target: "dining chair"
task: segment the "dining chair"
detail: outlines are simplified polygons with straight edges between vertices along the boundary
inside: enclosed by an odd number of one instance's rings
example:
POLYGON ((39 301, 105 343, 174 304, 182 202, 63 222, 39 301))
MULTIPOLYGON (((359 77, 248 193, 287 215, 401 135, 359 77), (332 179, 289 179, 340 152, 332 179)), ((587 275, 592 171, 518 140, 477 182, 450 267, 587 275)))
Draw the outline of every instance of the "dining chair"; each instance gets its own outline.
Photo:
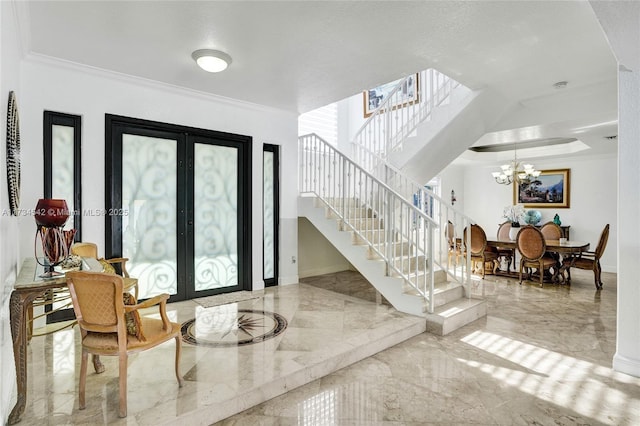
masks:
POLYGON ((602 289, 603 284, 601 280, 601 274, 602 270, 599 260, 603 254, 608 241, 609 231, 609 224, 606 224, 601 233, 599 241, 595 251, 589 251, 583 252, 575 256, 563 259, 563 267, 565 267, 567 272, 567 281, 571 280, 570 268, 574 267, 586 270, 592 270, 594 273, 594 277, 595 285, 598 290, 602 289))
MULTIPOLYGON (((94 258, 102 264, 104 272, 118 274, 126 278, 131 278, 126 268, 126 264, 129 259, 127 258, 114 258, 106 259, 98 257, 98 249, 97 244, 90 242, 76 242, 71 247, 71 254, 83 257, 89 257, 94 258)), ((136 280, 125 286, 125 290, 130 291, 132 288, 134 291, 134 297, 138 299, 138 281, 136 280)))
POLYGON ((166 303, 170 294, 158 295, 143 302, 130 305, 125 304, 125 295, 131 296, 124 292, 124 281, 122 276, 101 272, 77 271, 67 273, 66 277, 81 335, 82 351, 79 384, 79 409, 86 408, 85 394, 88 354, 119 357, 119 417, 127 417, 127 371, 129 354, 140 352, 157 346, 171 339, 175 339, 175 373, 180 388, 183 385, 179 370, 181 350, 180 324, 169 321, 166 311, 166 303), (158 305, 160 320, 139 315, 138 310, 158 305))
MULTIPOLYGON (((476 224, 472 224, 470 227, 470 246, 469 250, 472 263, 477 262, 481 262, 482 268, 482 276, 484 279, 485 273, 485 266, 486 262, 492 262, 493 266, 493 273, 495 274, 499 265, 497 252, 489 250, 488 251, 486 234, 482 227, 476 224)), ((463 232, 463 242, 466 251, 467 237, 467 228, 465 228, 463 232)), ((463 252, 463 256, 467 255, 463 252)))
POLYGON ((563 237, 563 233, 561 227, 552 221, 550 221, 540 226, 540 230, 545 240, 558 240, 563 237))
MULTIPOLYGON (((561 227, 552 221, 549 221, 541 226, 540 230, 545 240, 558 240, 563 237, 563 233, 561 227)), ((553 252, 546 252, 548 256, 560 261, 560 254, 553 252)))
MULTIPOLYGON (((506 261, 508 266, 507 269, 509 273, 511 270, 511 264, 513 263, 515 269, 515 249, 511 248, 497 247, 498 258, 504 258, 506 261)), ((507 221, 501 224, 500 223, 497 233, 497 240, 510 240, 509 234, 511 227, 511 221, 507 221)))
POLYGON ((544 272, 558 266, 557 260, 546 253, 546 244, 542 232, 534 226, 529 225, 521 228, 516 238, 516 247, 521 256, 519 271, 519 280, 522 285, 523 268, 529 268, 529 280, 532 280, 532 267, 538 270, 541 288, 543 286, 544 272))
POLYGON ((459 264, 458 263, 459 258, 463 256, 462 250, 460 242, 456 241, 455 232, 455 227, 453 223, 449 219, 447 222, 447 226, 445 229, 445 236, 448 242, 448 260, 447 267, 450 269, 452 256, 454 259, 454 266, 459 264))

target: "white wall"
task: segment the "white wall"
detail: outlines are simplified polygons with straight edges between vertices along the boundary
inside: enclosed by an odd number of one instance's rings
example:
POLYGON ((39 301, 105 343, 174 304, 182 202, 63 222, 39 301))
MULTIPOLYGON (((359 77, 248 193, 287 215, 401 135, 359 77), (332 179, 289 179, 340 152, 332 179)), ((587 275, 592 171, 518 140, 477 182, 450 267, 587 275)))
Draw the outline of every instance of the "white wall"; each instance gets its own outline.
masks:
POLYGON ((353 269, 352 265, 348 261, 317 229, 308 219, 300 216, 298 224, 298 233, 299 243, 298 247, 299 273, 300 278, 321 275, 341 271, 353 269))
MULTIPOLYGON (((82 119, 82 159, 83 209, 103 209, 105 196, 104 157, 104 117, 106 113, 246 135, 253 137, 252 156, 252 249, 253 289, 263 289, 262 272, 262 148, 264 143, 281 145, 280 230, 280 283, 298 282, 297 264, 290 260, 297 255, 297 180, 285 178, 297 174, 297 114, 217 97, 142 80, 35 57, 21 61, 11 7, 12 3, 2 2, 2 97, 12 90, 17 91, 22 137, 22 176, 21 209, 32 209, 43 193, 43 133, 43 110, 49 110, 80 115, 82 119)), ((0 214, 0 282, 4 283, 2 295, 2 367, 1 409, 5 421, 15 401, 15 374, 11 341, 8 329, 8 300, 16 274, 16 265, 33 254, 34 222, 31 216, 12 218, 0 214)), ((104 254, 105 217, 87 216, 83 218, 83 239, 97 242, 104 254)), ((8 209, 7 195, 0 196, 0 206, 4 211, 8 209)), ((6 180, 0 179, 1 193, 6 194, 6 180)), ((2 101, 3 113, 6 117, 6 101, 2 101)), ((4 169, 4 150, 0 150, 4 169)))
POLYGON ((446 201, 448 205, 451 205, 451 190, 455 192, 456 201, 453 206, 464 213, 465 199, 464 195, 465 181, 465 169, 461 166, 451 165, 444 170, 443 170, 439 176, 440 180, 440 185, 441 191, 440 195, 442 199, 446 201))
MULTIPOLYGON (((104 117, 107 113, 220 131, 249 135, 253 138, 252 167, 253 289, 263 288, 262 274, 262 144, 267 143, 281 145, 281 164, 283 177, 289 175, 289 170, 297 166, 297 119, 295 114, 211 96, 105 72, 92 71, 72 65, 64 65, 35 58, 23 63, 23 98, 22 102, 24 174, 30 178, 25 182, 23 193, 23 206, 35 206, 37 200, 42 194, 42 121, 43 109, 82 115, 82 159, 83 209, 104 209, 104 117)), ((296 179, 281 179, 281 232, 297 233, 296 179)), ((87 216, 83 218, 83 239, 97 242, 103 254, 105 217, 87 216)), ((21 257, 33 255, 29 249, 33 236, 33 219, 28 217, 20 222, 22 244, 21 257)), ((280 248, 281 259, 289 259, 298 252, 294 241, 287 239, 288 244, 280 248)), ((287 262, 280 265, 281 276, 298 278, 294 263, 287 262)))
MULTIPOLYGON (((7 420, 9 413, 15 402, 16 384, 12 342, 9 325, 9 299, 17 273, 18 255, 18 217, 8 216, 9 208, 6 174, 6 149, 0 149, 1 176, 0 181, 0 284, 2 288, 1 294, 0 321, 0 412, 4 424, 7 420)), ((0 53, 0 114, 3 118, 0 128, 0 140, 4 143, 6 136, 7 99, 10 91, 16 92, 19 115, 23 112, 24 94, 20 87, 20 72, 21 48, 17 36, 18 30, 15 24, 14 3, 2 1, 0 5, 0 53)), ((20 115, 20 127, 23 131, 25 126, 20 115)), ((29 178, 23 171, 22 181, 29 178)), ((22 203, 23 209, 26 204, 22 203)))
MULTIPOLYGON (((603 270, 610 272, 617 272, 617 156, 611 155, 603 158, 583 157, 567 157, 560 159, 536 160, 532 162, 538 170, 569 168, 571 184, 570 193, 570 208, 535 208, 542 213, 542 223, 552 220, 555 214, 559 215, 563 225, 570 225, 570 239, 591 242, 591 250, 595 249, 602 229, 609 222, 610 233, 607 247, 601 261, 603 270)), ((456 205, 486 230, 487 235, 495 235, 498 225, 505 220, 502 216, 503 207, 513 204, 513 185, 498 185, 490 173, 499 168, 499 163, 491 166, 449 166, 441 175, 441 183, 444 188, 460 185, 460 175, 465 177, 456 205)))
POLYGON ((590 4, 596 14, 619 63, 618 79, 619 143, 618 168, 619 183, 618 188, 619 200, 618 219, 621 232, 618 241, 619 258, 617 320, 617 342, 616 353, 613 360, 613 368, 618 371, 640 377, 640 311, 638 307, 640 303, 640 286, 638 286, 640 245, 640 224, 638 220, 640 213, 640 175, 639 171, 640 157, 640 122, 637 118, 640 114, 640 41, 640 2, 603 2, 591 0, 590 4))

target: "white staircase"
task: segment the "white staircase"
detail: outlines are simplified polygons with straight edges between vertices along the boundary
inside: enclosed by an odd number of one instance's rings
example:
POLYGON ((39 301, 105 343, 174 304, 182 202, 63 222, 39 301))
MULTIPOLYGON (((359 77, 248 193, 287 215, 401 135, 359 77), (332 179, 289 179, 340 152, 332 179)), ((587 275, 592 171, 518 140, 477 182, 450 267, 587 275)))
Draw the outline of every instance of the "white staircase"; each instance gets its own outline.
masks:
POLYGON ((300 136, 300 182, 299 215, 307 218, 376 289, 386 299, 399 311, 426 317, 428 331, 439 334, 446 334, 468 323, 486 315, 486 302, 471 295, 470 258, 458 265, 447 265, 448 244, 441 224, 451 220, 462 228, 470 224, 468 218, 441 202, 437 220, 428 216, 410 202, 316 135, 300 136))
MULTIPOLYGON (((415 289, 396 273, 387 276, 385 262, 381 259, 376 250, 368 245, 366 240, 349 229, 344 229, 342 222, 318 197, 299 197, 299 215, 307 218, 366 279, 374 285, 378 292, 398 310, 403 312, 426 317, 428 331, 435 334, 444 335, 486 315, 486 304, 484 300, 465 297, 465 287, 459 282, 447 279, 447 272, 438 267, 434 272, 434 312, 429 314, 425 298, 415 289)), ((425 274, 426 261, 424 256, 413 257, 409 255, 409 242, 397 242, 393 243, 394 260, 395 266, 419 276, 425 274)), ((380 235, 384 235, 384 229, 370 230, 364 231, 370 235, 374 246, 380 235)))

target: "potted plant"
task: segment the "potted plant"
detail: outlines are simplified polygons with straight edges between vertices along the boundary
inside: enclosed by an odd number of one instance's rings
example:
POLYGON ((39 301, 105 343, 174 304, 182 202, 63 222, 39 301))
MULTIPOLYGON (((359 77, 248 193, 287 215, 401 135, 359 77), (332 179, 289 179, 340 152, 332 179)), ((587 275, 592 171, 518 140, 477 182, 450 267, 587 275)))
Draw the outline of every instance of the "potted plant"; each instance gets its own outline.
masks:
POLYGON ((511 222, 511 228, 509 234, 511 240, 515 240, 520 228, 520 223, 523 219, 525 211, 522 205, 515 204, 517 205, 506 206, 503 211, 503 217, 511 222))

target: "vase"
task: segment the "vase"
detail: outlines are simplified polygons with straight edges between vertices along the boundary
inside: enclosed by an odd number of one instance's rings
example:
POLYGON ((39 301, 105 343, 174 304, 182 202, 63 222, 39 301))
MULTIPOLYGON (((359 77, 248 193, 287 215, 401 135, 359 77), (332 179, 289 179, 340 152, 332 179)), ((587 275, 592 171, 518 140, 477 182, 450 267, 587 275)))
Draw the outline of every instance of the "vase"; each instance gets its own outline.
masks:
POLYGON ((509 236, 510 240, 515 241, 518 233, 521 228, 519 227, 511 227, 509 231, 509 236))

